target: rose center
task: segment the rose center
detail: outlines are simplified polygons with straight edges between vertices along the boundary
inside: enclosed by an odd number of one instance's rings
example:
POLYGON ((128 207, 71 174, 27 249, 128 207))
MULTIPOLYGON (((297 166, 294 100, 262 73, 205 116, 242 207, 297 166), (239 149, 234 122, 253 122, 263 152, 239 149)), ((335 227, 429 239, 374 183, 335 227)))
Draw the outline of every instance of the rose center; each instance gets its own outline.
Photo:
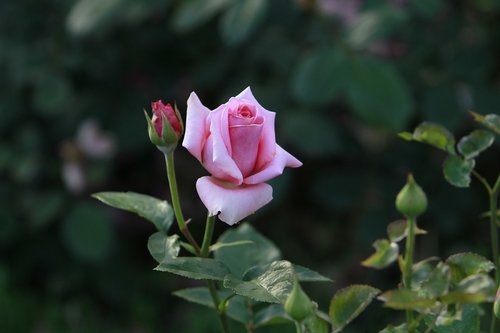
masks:
POLYGON ((253 117, 253 113, 251 109, 248 106, 244 105, 238 109, 238 115, 245 118, 251 118, 253 117))

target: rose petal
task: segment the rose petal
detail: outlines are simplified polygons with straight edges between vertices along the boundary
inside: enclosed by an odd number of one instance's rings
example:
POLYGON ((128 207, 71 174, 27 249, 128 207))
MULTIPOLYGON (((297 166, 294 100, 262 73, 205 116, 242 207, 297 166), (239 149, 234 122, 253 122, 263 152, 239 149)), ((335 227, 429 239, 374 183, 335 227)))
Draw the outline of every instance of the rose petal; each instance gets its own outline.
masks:
POLYGON ((206 176, 198 179, 196 186, 199 195, 202 201, 208 210, 211 216, 219 214, 219 219, 228 224, 232 225, 240 221, 268 203, 272 200, 272 188, 270 185, 263 183, 255 185, 248 185, 236 186, 218 181, 216 178, 206 176))
POLYGON ((264 124, 258 157, 256 165, 256 169, 261 169, 265 165, 271 161, 276 153, 275 124, 275 113, 268 110, 261 106, 259 102, 255 98, 249 86, 240 93, 240 94, 235 97, 239 100, 244 100, 254 105, 258 108, 260 116, 264 117, 264 124))
POLYGON ((206 142, 202 153, 203 157, 201 162, 205 168, 211 175, 224 181, 228 181, 235 184, 241 184, 241 178, 235 177, 231 174, 229 174, 220 168, 218 164, 214 163, 213 156, 213 143, 212 136, 209 136, 206 142))
POLYGON ((192 92, 187 102, 186 129, 182 145, 196 158, 201 162, 202 156, 202 150, 208 135, 206 128, 206 119, 211 111, 201 103, 196 93, 192 92))
POLYGON ((229 139, 228 116, 227 111, 225 107, 220 107, 210 113, 210 134, 212 141, 212 157, 213 167, 218 169, 232 178, 232 182, 239 186, 242 183, 243 175, 235 162, 232 158, 230 149, 232 149, 225 144, 224 138, 226 135, 229 139))
POLYGON ((273 178, 282 174, 285 167, 291 167, 295 168, 300 167, 302 163, 278 145, 276 145, 276 154, 271 162, 267 165, 260 171, 244 179, 243 182, 245 184, 257 184, 265 182, 273 178))
POLYGON ((248 125, 234 126, 229 129, 233 149, 232 154, 232 159, 234 160, 244 177, 248 176, 255 168, 257 157, 259 150, 259 143, 263 127, 262 123, 261 124, 248 125))

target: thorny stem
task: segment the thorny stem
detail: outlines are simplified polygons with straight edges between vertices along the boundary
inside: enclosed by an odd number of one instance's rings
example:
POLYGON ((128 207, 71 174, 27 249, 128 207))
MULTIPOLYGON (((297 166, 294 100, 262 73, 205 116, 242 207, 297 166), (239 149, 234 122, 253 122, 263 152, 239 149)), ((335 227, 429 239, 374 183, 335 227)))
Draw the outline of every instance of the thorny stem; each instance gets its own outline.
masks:
MULTIPOLYGON (((403 276, 403 284, 406 289, 411 290, 412 271, 414 251, 415 237, 415 223, 416 225, 415 217, 411 216, 407 216, 408 230, 408 235, 406 241, 406 250, 404 259, 403 276)), ((408 329, 412 332, 411 324, 413 320, 413 313, 411 310, 407 310, 406 313, 407 323, 408 329)))
POLYGON ((167 169, 167 174, 174 212, 179 228, 185 237, 194 248, 197 255, 201 254, 200 248, 198 244, 191 234, 189 230, 186 222, 183 215, 180 203, 175 172, 175 169, 173 151, 165 154, 166 163, 167 169))

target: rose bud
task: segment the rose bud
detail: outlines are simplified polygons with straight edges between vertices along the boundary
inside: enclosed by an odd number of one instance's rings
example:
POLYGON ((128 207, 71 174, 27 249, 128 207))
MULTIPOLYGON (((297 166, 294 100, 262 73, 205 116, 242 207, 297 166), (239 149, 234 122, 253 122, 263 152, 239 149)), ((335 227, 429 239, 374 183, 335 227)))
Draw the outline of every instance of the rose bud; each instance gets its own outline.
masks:
POLYGON ((313 304, 307 295, 302 289, 300 285, 297 280, 295 280, 293 288, 286 301, 284 305, 284 308, 287 314, 295 320, 300 322, 310 316, 313 312, 314 308, 313 304))
POLYGON ((415 181, 412 174, 410 174, 407 181, 406 185, 402 189, 397 196, 396 201, 396 207, 400 213, 404 215, 409 218, 418 216, 425 212, 427 208, 427 200, 425 192, 422 189, 415 181))
POLYGON ((151 142, 157 146, 162 151, 166 153, 171 152, 176 146, 179 139, 183 133, 183 122, 177 107, 173 108, 170 104, 164 105, 162 101, 160 100, 151 103, 153 114, 151 120, 145 111, 145 113, 148 124, 148 132, 151 142))
POLYGON ((194 92, 190 96, 187 103, 186 128, 183 145, 204 167, 212 175, 199 178, 196 184, 197 191, 202 201, 207 208, 211 216, 218 215, 220 220, 230 225, 235 224, 265 205, 272 200, 272 187, 266 182, 282 174, 285 167, 298 167, 303 164, 277 144, 275 136, 275 113, 267 110, 259 104, 248 87, 237 96, 230 98, 228 102, 212 110, 204 106, 194 92))

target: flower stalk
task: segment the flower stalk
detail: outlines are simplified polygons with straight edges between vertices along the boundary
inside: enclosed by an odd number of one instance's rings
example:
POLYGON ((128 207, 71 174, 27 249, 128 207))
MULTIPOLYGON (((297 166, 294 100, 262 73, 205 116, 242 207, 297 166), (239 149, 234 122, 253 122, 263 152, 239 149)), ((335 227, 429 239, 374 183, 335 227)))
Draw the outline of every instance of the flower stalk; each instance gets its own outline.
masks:
MULTIPOLYGON (((414 254, 415 239, 416 217, 410 216, 407 220, 408 235, 407 235, 405 256, 404 260, 403 275, 403 284, 406 289, 411 290, 412 284, 412 270, 414 254)), ((413 311, 407 309, 406 314, 407 322, 407 326, 410 332, 412 332, 413 311)))
POLYGON ((180 230, 187 240, 193 246, 195 253, 199 256, 201 255, 201 251, 200 247, 190 232, 182 212, 178 191, 175 170, 173 151, 165 154, 164 153, 166 162, 167 170, 167 174, 168 180, 175 217, 180 230))

